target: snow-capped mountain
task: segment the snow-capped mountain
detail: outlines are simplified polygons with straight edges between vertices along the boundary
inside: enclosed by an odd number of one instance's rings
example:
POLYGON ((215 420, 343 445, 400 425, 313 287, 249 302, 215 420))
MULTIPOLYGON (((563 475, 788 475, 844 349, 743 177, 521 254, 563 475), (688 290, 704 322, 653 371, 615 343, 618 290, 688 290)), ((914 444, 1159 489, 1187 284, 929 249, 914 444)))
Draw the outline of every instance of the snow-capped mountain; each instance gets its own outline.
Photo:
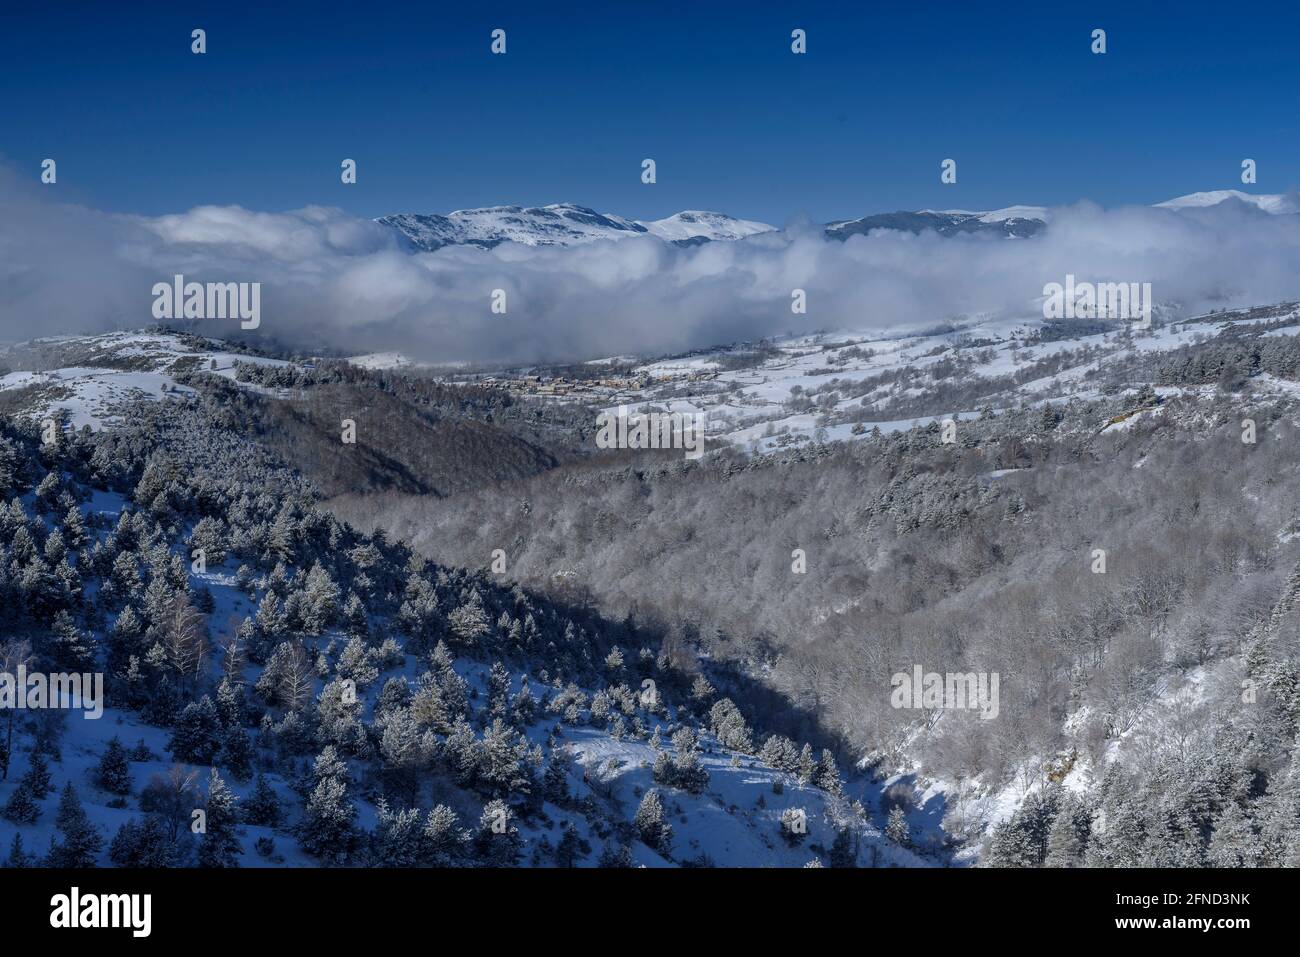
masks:
POLYGON ((1300 196, 1294 193, 1278 194, 1249 194, 1233 189, 1197 192, 1165 201, 1154 205, 1161 208, 1176 209, 1198 208, 1214 206, 1229 200, 1236 200, 1255 206, 1265 212, 1273 214, 1289 214, 1300 212, 1300 196))
POLYGON ((773 231, 774 227, 760 222, 736 219, 721 213, 693 210, 687 210, 663 219, 652 221, 638 221, 638 225, 642 225, 652 234, 662 239, 674 242, 738 240, 759 233, 773 231))
MULTIPOLYGON (((558 203, 540 207, 498 206, 460 210, 445 214, 398 214, 382 217, 377 221, 397 229, 417 250, 430 251, 449 245, 470 245, 488 249, 507 241, 529 246, 571 246, 597 241, 649 235, 677 245, 692 245, 708 241, 734 241, 777 229, 770 225, 710 211, 687 210, 659 220, 635 220, 569 203, 558 203)), ((943 236, 985 234, 1012 239, 1028 238, 1041 232, 1052 219, 1049 208, 1032 205, 1014 205, 994 210, 902 210, 827 223, 823 231, 828 238, 843 239, 882 228, 917 233, 932 230, 943 236)), ((1237 199, 1272 214, 1300 213, 1300 194, 1248 194, 1234 189, 1196 192, 1155 204, 1159 208, 1178 210, 1209 207, 1237 199)))
POLYGON ((864 234, 876 229, 889 229, 918 233, 930 229, 944 236, 971 233, 989 233, 1009 238, 1026 238, 1034 235, 1045 227, 1045 219, 1019 214, 1019 210, 1043 212, 1038 207, 1010 207, 996 212, 943 211, 922 210, 875 214, 855 220, 832 222, 825 227, 825 236, 834 239, 846 239, 851 235, 864 234))
POLYGON ((449 245, 473 245, 488 249, 506 241, 529 246, 568 246, 603 240, 652 235, 669 242, 692 243, 709 240, 733 240, 774 229, 766 224, 738 219, 716 212, 690 210, 656 221, 636 221, 569 203, 561 203, 538 207, 500 206, 455 211, 446 215, 401 214, 382 217, 378 221, 397 229, 419 249, 430 251, 449 245))

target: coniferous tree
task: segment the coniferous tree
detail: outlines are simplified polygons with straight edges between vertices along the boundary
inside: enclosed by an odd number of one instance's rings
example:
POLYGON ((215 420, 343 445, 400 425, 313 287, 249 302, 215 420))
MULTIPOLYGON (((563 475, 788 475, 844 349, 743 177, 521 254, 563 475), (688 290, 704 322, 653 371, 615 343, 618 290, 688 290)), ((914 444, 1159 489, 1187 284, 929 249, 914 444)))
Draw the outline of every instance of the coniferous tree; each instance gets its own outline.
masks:
POLYGON ((256 778, 253 789, 244 802, 244 819, 249 824, 268 827, 278 827, 282 820, 283 813, 279 799, 267 779, 260 772, 256 778))
POLYGON ((173 866, 177 851, 169 838, 165 824, 157 817, 149 815, 142 820, 128 820, 119 829, 109 846, 109 858, 117 867, 132 868, 159 868, 173 866))
POLYGON ((598 860, 598 866, 602 868, 632 868, 636 866, 630 850, 626 845, 621 844, 616 847, 613 843, 606 843, 598 860))
POLYGON ((500 799, 494 799, 486 804, 480 818, 478 833, 475 840, 475 847, 481 859, 491 867, 511 867, 517 865, 522 851, 522 839, 514 822, 514 812, 506 802, 500 799))
POLYGON ((904 812, 900 806, 896 805, 890 811, 886 825, 885 834, 889 840, 903 847, 911 847, 911 834, 904 812))
POLYGON ((238 813, 236 809, 237 798, 221 777, 216 768, 212 768, 209 777, 207 798, 205 804, 205 832, 199 846, 198 855, 199 867, 219 868, 239 867, 238 858, 243 852, 237 833, 238 813))
POLYGON ((833 868, 852 868, 857 866, 858 848, 858 840, 856 835, 850 827, 843 827, 837 830, 836 835, 829 853, 829 865, 833 868))
POLYGON ((214 762, 222 744, 222 726, 214 702, 207 694, 198 701, 189 703, 181 712, 168 745, 175 759, 180 762, 199 764, 210 764, 214 762))
POLYGON ((1251 816, 1235 801, 1229 801, 1215 823, 1208 849, 1208 860, 1212 867, 1251 867, 1258 866, 1260 856, 1260 845, 1257 830, 1251 816))
POLYGON ((307 802, 298 830, 299 841, 307 853, 338 863, 345 863, 354 848, 357 837, 354 823, 357 811, 347 795, 347 767, 339 758, 333 746, 327 746, 317 758, 314 771, 315 783, 307 802))
POLYGON ((38 749, 32 752, 28 768, 20 782, 20 786, 24 787, 36 801, 43 800, 51 791, 51 777, 44 753, 38 749))
POLYGON ((1086 805, 1071 794, 1067 794, 1063 798, 1049 831, 1047 853, 1043 866, 1058 868, 1081 866, 1091 829, 1091 814, 1086 805))
POLYGON ((2 813, 3 817, 17 824, 30 824, 38 821, 40 809, 34 800, 28 787, 20 782, 15 788, 5 805, 2 813))
POLYGON ((459 827, 458 818, 454 811, 443 805, 438 805, 429 811, 423 830, 426 856, 434 866, 445 866, 457 859, 464 849, 464 834, 459 827))
POLYGON ((96 780, 100 787, 114 794, 125 795, 130 793, 132 784, 127 752, 115 735, 107 744, 96 771, 96 780))
POLYGON ((664 855, 670 853, 672 840, 672 828, 666 819, 662 801, 657 791, 652 789, 643 796, 633 820, 633 824, 642 841, 648 846, 664 855))
POLYGON ((412 868, 419 865, 425 858, 426 852, 418 808, 391 811, 385 798, 380 797, 377 806, 377 825, 371 836, 371 856, 376 866, 412 868))
POLYGON ((65 611, 59 611, 55 617, 52 627, 53 635, 50 648, 50 655, 57 670, 70 673, 94 671, 95 658, 93 638, 77 627, 69 614, 65 611))
POLYGON ((65 786, 61 796, 56 818, 56 827, 62 838, 58 843, 52 842, 46 866, 60 868, 86 868, 94 866, 98 855, 103 845, 103 839, 98 829, 89 820, 73 785, 69 782, 65 786))
POLYGON ((5 866, 11 868, 25 868, 35 866, 35 856, 25 853, 21 832, 16 831, 10 846, 9 854, 6 860, 5 866))
POLYGON ((576 831, 569 823, 565 822, 562 826, 562 835, 555 848, 554 855, 556 866, 562 868, 572 868, 578 866, 578 862, 585 854, 582 848, 582 842, 576 831))

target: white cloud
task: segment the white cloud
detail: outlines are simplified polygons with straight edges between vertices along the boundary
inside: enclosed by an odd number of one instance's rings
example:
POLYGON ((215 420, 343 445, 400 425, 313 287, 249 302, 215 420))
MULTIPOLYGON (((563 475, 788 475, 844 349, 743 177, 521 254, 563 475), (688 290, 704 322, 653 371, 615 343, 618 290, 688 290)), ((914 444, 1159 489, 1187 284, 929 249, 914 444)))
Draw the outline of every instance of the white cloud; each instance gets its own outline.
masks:
MULTIPOLYGON (((1236 202, 1179 211, 1144 207, 1105 210, 1088 202, 1052 210, 1048 231, 1031 240, 882 233, 829 242, 807 225, 738 242, 675 248, 651 238, 633 238, 569 248, 504 245, 491 250, 452 246, 433 253, 409 254, 390 229, 335 209, 315 207, 277 214, 210 205, 156 218, 110 214, 53 201, 53 188, 27 184, 0 170, 0 336, 7 338, 143 326, 151 322, 151 285, 178 272, 198 281, 261 281, 262 333, 306 348, 399 349, 429 360, 506 358, 523 360, 673 351, 783 332, 822 328, 925 327, 965 313, 1035 315, 1042 286, 1073 273, 1079 280, 1150 282, 1157 301, 1179 301, 1189 309, 1300 298, 1300 215, 1270 215, 1236 202), (489 297, 495 288, 507 290, 508 314, 493 315, 489 297), (807 290, 808 315, 790 313, 793 288, 807 290)), ((202 331, 232 337, 239 329, 212 321, 202 331)))

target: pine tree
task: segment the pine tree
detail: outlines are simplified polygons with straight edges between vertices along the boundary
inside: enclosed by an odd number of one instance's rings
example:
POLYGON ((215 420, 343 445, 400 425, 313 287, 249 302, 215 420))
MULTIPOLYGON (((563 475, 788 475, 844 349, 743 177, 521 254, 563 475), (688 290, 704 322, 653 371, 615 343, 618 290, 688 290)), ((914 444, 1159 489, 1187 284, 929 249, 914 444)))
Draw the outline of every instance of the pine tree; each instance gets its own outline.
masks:
POLYGON ((93 639, 77 627, 68 613, 61 610, 56 614, 52 627, 53 635, 50 648, 50 654, 57 670, 70 673, 89 672, 94 670, 95 657, 93 639))
POLYGON ((20 783, 15 789, 6 803, 2 812, 3 817, 17 824, 30 824, 36 822, 39 817, 40 809, 33 799, 28 787, 20 783))
POLYGON ((96 780, 100 787, 114 794, 125 795, 130 793, 132 785, 131 776, 127 752, 115 735, 107 744, 96 771, 96 780))
POLYGON ((853 868, 857 866, 858 848, 858 839, 852 828, 844 827, 838 830, 829 853, 829 862, 831 868, 853 868))
POLYGON ((303 625, 308 634, 318 634, 337 620, 340 611, 341 591, 329 574, 317 561, 307 574, 304 590, 303 625))
POLYGON ((377 866, 411 868, 420 865, 425 857, 425 848, 418 809, 412 808, 402 811, 391 811, 385 798, 380 797, 377 806, 377 825, 371 837, 372 858, 377 866))
POLYGON ((243 853, 236 831, 238 816, 236 808, 237 799, 221 777, 217 769, 212 767, 209 777, 207 799, 205 804, 206 818, 206 829, 199 847, 198 856, 199 867, 226 868, 239 866, 237 857, 243 853))
POLYGON ((805 742, 800 754, 798 776, 800 781, 805 784, 812 782, 816 774, 817 765, 813 757, 811 745, 805 742))
POLYGON ((657 791, 652 789, 646 792, 641 801, 633 820, 633 824, 642 841, 651 848, 666 856, 671 851, 672 835, 672 827, 666 820, 662 801, 657 791))
POLYGON ((34 856, 27 854, 24 850, 22 834, 16 831, 10 846, 10 851, 5 866, 16 869, 30 867, 35 864, 34 856))
POLYGON ((63 790, 56 817, 56 826, 62 837, 62 842, 52 843, 46 866, 58 868, 87 868, 95 866, 96 859, 103 845, 103 838, 99 831, 89 820, 73 785, 69 781, 63 790))
POLYGON ((478 833, 475 840, 475 847, 481 859, 491 867, 511 867, 517 865, 522 851, 522 840, 514 823, 514 812, 504 800, 495 799, 485 804, 479 823, 478 833))
POLYGON ((434 866, 445 866, 456 860, 463 851, 464 835, 459 828, 459 822, 456 813, 444 805, 437 805, 428 812, 423 832, 426 856, 434 866))
POLYGON ((827 749, 823 749, 816 770, 814 778, 816 786, 833 795, 842 794, 843 786, 837 764, 833 754, 827 749))
POLYGON ((605 843, 597 865, 602 868, 632 868, 636 866, 630 850, 625 844, 616 846, 611 843, 605 843))
POLYGON ((910 847, 911 843, 910 829, 906 820, 906 816, 900 806, 896 805, 890 810, 885 830, 885 835, 889 840, 902 847, 910 847))
POLYGON ((1090 832, 1091 815, 1086 805, 1068 793, 1063 799, 1049 831, 1047 853, 1044 863, 1045 867, 1060 868, 1080 866, 1085 852, 1090 832))
POLYGON ((448 620, 452 633, 464 644, 474 646, 490 633, 491 623, 476 590, 467 602, 461 605, 452 612, 448 620))
POLYGON ((326 746, 316 760, 314 771, 315 784, 298 827, 299 841, 307 853, 339 863, 345 863, 356 844, 355 819, 358 811, 347 796, 346 766, 339 758, 333 746, 326 746))
POLYGON ((279 800, 274 790, 264 776, 259 773, 256 778, 252 792, 244 802, 244 817, 248 824, 276 828, 281 822, 283 814, 279 800))
POLYGON ((573 868, 578 866, 578 862, 584 855, 582 848, 582 842, 575 830, 568 822, 563 822, 561 840, 556 845, 554 856, 557 868, 573 868))
POLYGON ((254 749, 248 733, 241 727, 232 725, 227 727, 222 736, 220 749, 217 760, 221 766, 227 769, 236 780, 245 782, 251 774, 253 767, 254 749))
POLYGON ((197 702, 191 702, 185 707, 176 723, 168 746, 176 761, 195 764, 212 764, 221 746, 222 726, 215 705, 210 696, 205 695, 197 702))
POLYGON ((130 604, 126 604, 117 617, 107 639, 108 670, 112 675, 118 676, 126 670, 131 656, 143 657, 147 651, 143 642, 145 627, 139 616, 130 604))
POLYGON ((720 698, 708 711, 708 723, 723 748, 746 754, 754 754, 754 737, 745 721, 745 717, 730 698, 720 698))
POLYGON ((25 787, 33 799, 40 801, 47 797, 51 790, 51 776, 43 752, 38 749, 32 752, 28 769, 20 781, 20 786, 25 787))
POLYGON ((126 868, 162 868, 174 866, 176 855, 176 849, 169 837, 166 826, 159 818, 150 814, 141 821, 128 820, 119 829, 109 846, 109 858, 116 866, 126 868))

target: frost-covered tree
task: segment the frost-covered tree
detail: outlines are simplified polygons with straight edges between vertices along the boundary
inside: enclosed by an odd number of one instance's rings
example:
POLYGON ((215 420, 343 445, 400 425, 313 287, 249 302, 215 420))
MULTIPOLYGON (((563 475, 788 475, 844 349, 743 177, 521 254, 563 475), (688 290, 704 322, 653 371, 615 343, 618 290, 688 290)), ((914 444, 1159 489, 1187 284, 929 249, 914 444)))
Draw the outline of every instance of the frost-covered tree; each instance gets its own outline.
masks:
POLYGON ((661 798, 656 790, 652 789, 645 793, 633 819, 633 824, 642 841, 648 846, 666 856, 671 851, 672 837, 672 828, 666 818, 661 798))
POLYGON ((297 830, 300 843, 307 853, 339 863, 345 863, 355 846, 357 837, 354 821, 358 812, 347 796, 347 768, 332 746, 327 746, 317 758, 314 770, 315 782, 297 830))
POLYGON ((514 866, 518 863, 522 850, 522 839, 514 823, 515 815, 513 810, 504 800, 494 799, 485 805, 479 821, 478 833, 475 838, 475 848, 481 860, 490 866, 501 867, 514 866))
POLYGON ((237 798, 222 778, 216 768, 211 768, 209 775, 207 797, 205 803, 205 829, 198 851, 198 864, 202 867, 238 867, 238 855, 243 853, 237 832, 238 813, 236 808, 237 798))
POLYGON ((172 734, 168 747, 176 761, 195 764, 210 764, 214 762, 222 744, 223 728, 215 705, 210 696, 204 695, 199 701, 190 703, 182 710, 172 734))
POLYGON ((57 671, 68 672, 88 672, 94 670, 95 660, 95 648, 92 636, 78 627, 67 611, 60 610, 56 615, 53 622, 49 653, 57 671))
POLYGON ((895 806, 890 811, 886 825, 885 834, 889 840, 903 847, 911 847, 911 833, 904 813, 901 807, 895 806))
POLYGON ((382 796, 377 803, 377 824, 370 838, 372 859, 377 866, 411 868, 421 864, 426 856, 419 809, 391 810, 382 796))
POLYGON ((450 615, 448 621, 452 634, 465 645, 473 647, 488 635, 491 627, 491 622, 483 605, 482 597, 475 590, 466 602, 458 606, 450 615))
POLYGON ((436 866, 445 866, 457 859, 464 849, 466 834, 460 829, 458 817, 454 811, 444 805, 439 804, 429 811, 422 832, 425 844, 425 853, 429 861, 436 866))
POLYGON ((720 744, 727 749, 749 754, 753 751, 752 733, 740 710, 730 698, 722 698, 713 704, 709 713, 710 727, 720 744))

